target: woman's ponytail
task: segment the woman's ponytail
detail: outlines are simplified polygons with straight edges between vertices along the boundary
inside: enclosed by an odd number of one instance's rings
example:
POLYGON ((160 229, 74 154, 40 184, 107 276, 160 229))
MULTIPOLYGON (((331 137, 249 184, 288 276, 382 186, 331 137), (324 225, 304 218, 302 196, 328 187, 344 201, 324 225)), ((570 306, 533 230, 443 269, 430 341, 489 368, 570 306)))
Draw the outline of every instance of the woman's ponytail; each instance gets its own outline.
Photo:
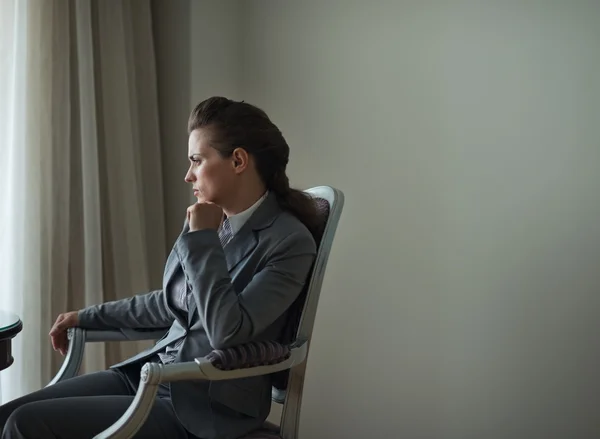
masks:
POLYGON ((304 192, 290 187, 288 177, 283 169, 273 175, 273 177, 267 186, 276 196, 281 207, 294 215, 315 235, 318 233, 320 226, 316 205, 314 199, 304 192))

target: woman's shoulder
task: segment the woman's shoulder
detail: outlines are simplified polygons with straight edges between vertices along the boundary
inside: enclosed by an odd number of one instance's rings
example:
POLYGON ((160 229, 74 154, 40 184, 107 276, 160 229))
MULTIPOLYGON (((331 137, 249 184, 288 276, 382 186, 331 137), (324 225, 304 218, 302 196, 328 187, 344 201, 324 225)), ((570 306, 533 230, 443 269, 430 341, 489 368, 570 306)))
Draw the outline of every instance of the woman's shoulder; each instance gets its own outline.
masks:
POLYGON ((286 211, 281 211, 268 229, 264 231, 267 238, 274 243, 285 241, 293 245, 301 245, 316 252, 316 245, 314 237, 307 227, 295 216, 291 213, 286 211))

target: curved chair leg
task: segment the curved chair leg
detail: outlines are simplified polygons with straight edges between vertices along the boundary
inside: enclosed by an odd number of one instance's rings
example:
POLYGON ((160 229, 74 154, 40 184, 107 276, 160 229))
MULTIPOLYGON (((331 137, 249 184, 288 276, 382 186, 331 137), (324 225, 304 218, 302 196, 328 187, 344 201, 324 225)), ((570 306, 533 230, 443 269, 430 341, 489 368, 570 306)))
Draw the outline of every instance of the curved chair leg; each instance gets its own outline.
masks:
POLYGON ((56 375, 47 386, 53 385, 59 382, 76 376, 80 368, 83 359, 86 337, 84 329, 78 328, 72 328, 68 330, 69 345, 67 354, 58 373, 56 375))
POLYGON ((146 420, 154 403, 161 377, 162 371, 160 365, 155 363, 147 363, 142 367, 140 382, 136 395, 133 402, 117 422, 105 430, 94 437, 93 439, 129 439, 133 437, 141 427, 146 420))

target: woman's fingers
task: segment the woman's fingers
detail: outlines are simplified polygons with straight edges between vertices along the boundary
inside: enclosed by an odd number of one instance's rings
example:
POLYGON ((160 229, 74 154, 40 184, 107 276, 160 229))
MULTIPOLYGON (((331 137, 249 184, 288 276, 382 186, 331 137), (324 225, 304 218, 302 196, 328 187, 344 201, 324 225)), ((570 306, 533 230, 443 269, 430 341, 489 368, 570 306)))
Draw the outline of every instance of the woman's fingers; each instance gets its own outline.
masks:
POLYGON ((62 355, 66 355, 68 348, 68 341, 67 330, 72 327, 77 326, 78 323, 77 312, 70 312, 68 313, 60 314, 57 318, 49 333, 52 346, 55 351, 59 351, 62 355))

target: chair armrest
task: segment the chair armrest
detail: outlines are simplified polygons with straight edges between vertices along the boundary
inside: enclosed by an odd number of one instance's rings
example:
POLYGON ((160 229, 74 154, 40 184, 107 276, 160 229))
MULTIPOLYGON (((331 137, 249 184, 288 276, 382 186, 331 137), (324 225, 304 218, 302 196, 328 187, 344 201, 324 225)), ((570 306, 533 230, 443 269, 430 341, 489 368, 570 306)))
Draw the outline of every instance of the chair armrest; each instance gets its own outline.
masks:
POLYGON ((76 376, 80 368, 83 358, 86 342, 130 341, 151 340, 159 339, 165 335, 169 328, 157 329, 142 329, 134 330, 130 329, 114 330, 88 330, 81 328, 70 328, 68 331, 69 344, 67 354, 59 371, 47 386, 53 385, 59 382, 76 376))
POLYGON ((278 359, 271 358, 266 362, 279 361, 273 364, 260 364, 266 356, 253 358, 258 361, 253 365, 249 362, 242 362, 240 368, 224 370, 219 355, 210 354, 206 357, 196 358, 195 361, 175 364, 146 363, 142 368, 140 383, 135 398, 130 406, 118 421, 107 429, 95 436, 94 439, 131 439, 146 420, 154 401, 159 384, 169 382, 189 380, 226 380, 270 374, 288 369, 302 363, 306 359, 308 348, 308 343, 302 342, 287 348, 289 353, 278 359))
POLYGON ((261 342, 252 342, 221 350, 214 350, 205 357, 216 367, 222 370, 229 370, 280 363, 288 358, 291 354, 292 347, 271 341, 263 341, 261 342))
MULTIPOLYGON (((214 351, 205 357, 196 358, 193 362, 163 365, 160 374, 160 383, 187 380, 206 380, 210 381, 225 380, 266 375, 289 369, 301 363, 306 359, 308 347, 307 342, 301 342, 289 347, 278 345, 285 349, 284 354, 278 357, 275 352, 271 357, 259 351, 254 358, 235 358, 233 352, 250 346, 249 350, 254 350, 253 346, 266 344, 264 343, 255 343, 225 350, 231 360, 223 364, 220 351, 214 351)), ((269 341, 267 344, 276 344, 269 341)))
POLYGON ((72 328, 68 330, 69 345, 67 353, 59 370, 52 380, 48 383, 46 387, 51 386, 59 382, 76 376, 82 363, 85 346, 85 330, 78 328, 72 328))

